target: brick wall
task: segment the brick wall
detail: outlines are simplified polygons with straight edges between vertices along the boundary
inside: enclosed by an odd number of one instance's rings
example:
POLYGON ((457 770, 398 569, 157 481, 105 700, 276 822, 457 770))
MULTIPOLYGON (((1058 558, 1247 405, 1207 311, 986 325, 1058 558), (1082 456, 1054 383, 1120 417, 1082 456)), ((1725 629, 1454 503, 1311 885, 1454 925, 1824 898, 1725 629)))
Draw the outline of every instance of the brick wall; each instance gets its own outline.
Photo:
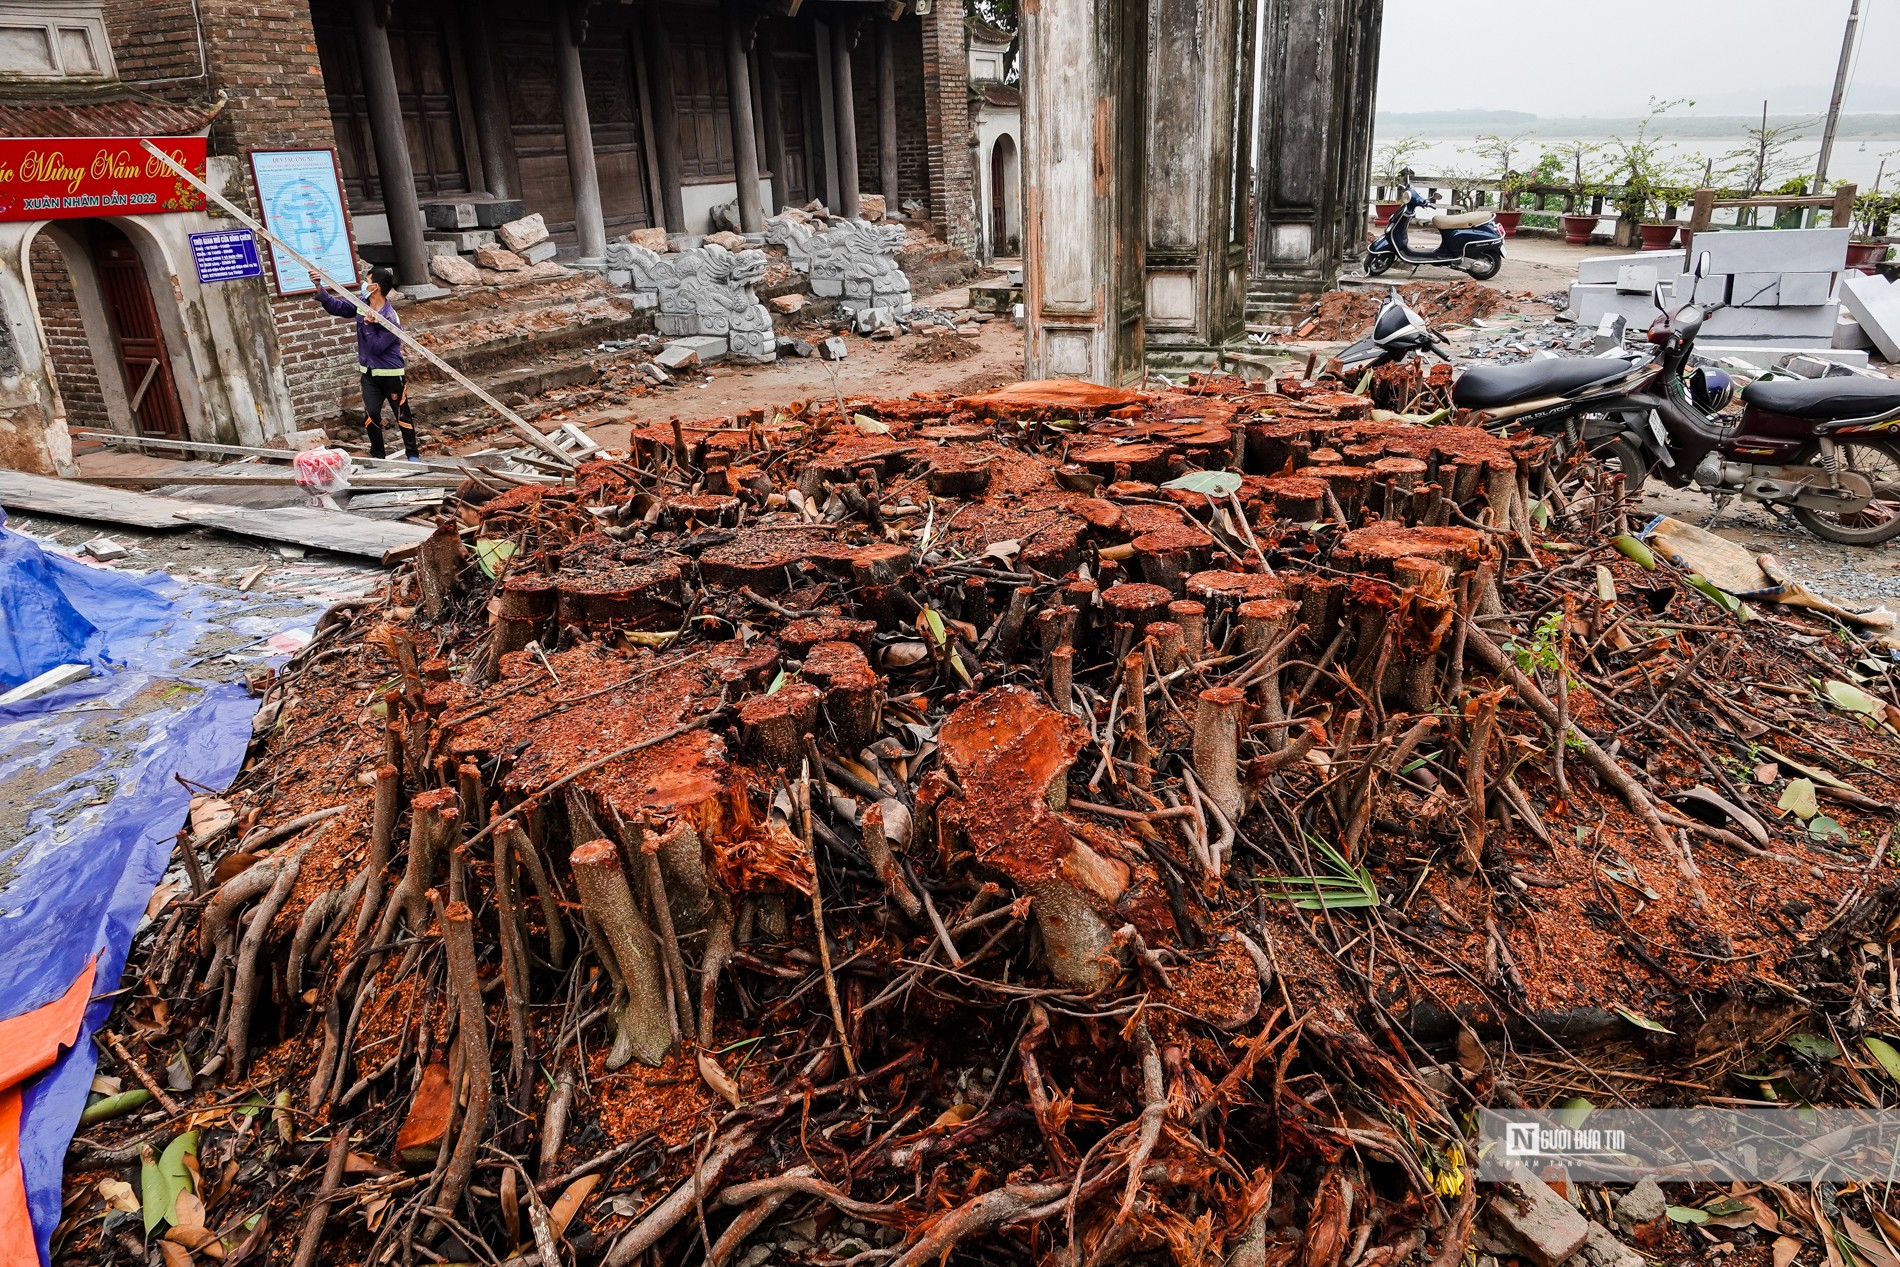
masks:
POLYGON ((963 22, 962 4, 933 4, 931 13, 916 19, 920 27, 921 74, 923 79, 924 131, 929 176, 931 213, 950 243, 968 249, 975 247, 973 189, 967 73, 967 32, 963 22))
MULTIPOLYGON (((335 141, 307 0, 198 0, 210 80, 199 79, 199 47, 191 0, 107 0, 107 18, 122 79, 132 84, 150 80, 148 92, 165 98, 202 100, 221 90, 228 98, 211 131, 211 153, 237 157, 246 175, 238 202, 255 215, 247 157, 251 149, 333 148, 335 141)), ((331 420, 355 389, 352 325, 324 314, 307 295, 272 300, 275 330, 284 376, 300 427, 331 420)))
POLYGON ((31 275, 40 321, 51 356, 52 371, 71 426, 109 429, 110 420, 99 384, 99 377, 75 296, 74 287, 62 248, 44 231, 34 239, 30 254, 31 275))

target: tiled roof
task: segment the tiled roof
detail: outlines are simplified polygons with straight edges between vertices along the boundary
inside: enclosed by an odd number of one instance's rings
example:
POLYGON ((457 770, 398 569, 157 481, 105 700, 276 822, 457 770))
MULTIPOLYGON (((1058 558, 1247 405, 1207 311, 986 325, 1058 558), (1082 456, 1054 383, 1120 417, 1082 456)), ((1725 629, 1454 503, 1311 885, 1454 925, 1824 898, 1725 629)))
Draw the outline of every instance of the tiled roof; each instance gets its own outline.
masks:
POLYGON ((0 86, 0 137, 191 136, 206 131, 224 103, 220 100, 208 103, 179 104, 143 99, 122 85, 81 88, 16 84, 0 86))
POLYGON ((996 83, 987 83, 980 88, 980 96, 985 104, 1001 108, 1019 108, 1022 103, 1021 91, 1017 87, 996 83))

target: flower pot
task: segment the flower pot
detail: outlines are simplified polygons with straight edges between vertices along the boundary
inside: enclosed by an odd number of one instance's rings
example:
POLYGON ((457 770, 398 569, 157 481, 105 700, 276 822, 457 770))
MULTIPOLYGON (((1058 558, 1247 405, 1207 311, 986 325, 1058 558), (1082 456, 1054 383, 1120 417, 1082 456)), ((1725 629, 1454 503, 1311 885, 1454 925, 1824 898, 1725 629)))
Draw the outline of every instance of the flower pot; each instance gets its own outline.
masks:
POLYGON ((1855 241, 1848 244, 1846 264, 1849 268, 1870 275, 1876 273, 1878 264, 1884 259, 1889 248, 1889 244, 1882 242, 1869 242, 1855 241))
POLYGON ((1658 251, 1668 249, 1674 242, 1680 227, 1674 223, 1662 224, 1650 224, 1646 223, 1638 226, 1643 251, 1658 251))
POLYGON ((1376 202, 1377 223, 1381 225, 1388 224, 1399 209, 1404 203, 1393 201, 1395 202, 1376 202))
POLYGON ((1496 216, 1496 222, 1504 236, 1508 238, 1515 236, 1521 222, 1524 212, 1517 210, 1499 211, 1496 216))
POLYGON ((1567 244, 1583 245, 1589 242, 1599 222, 1600 217, 1592 214, 1565 214, 1560 217, 1567 244))

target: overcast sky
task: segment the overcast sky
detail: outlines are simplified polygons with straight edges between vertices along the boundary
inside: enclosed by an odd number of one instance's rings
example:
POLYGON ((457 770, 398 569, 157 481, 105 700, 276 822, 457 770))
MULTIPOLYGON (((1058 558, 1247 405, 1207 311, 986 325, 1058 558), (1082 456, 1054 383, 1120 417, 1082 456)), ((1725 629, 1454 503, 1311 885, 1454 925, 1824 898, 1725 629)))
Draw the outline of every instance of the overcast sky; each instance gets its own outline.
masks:
MULTIPOLYGON (((1651 96, 1694 98, 1698 113, 1741 113, 1758 109, 1765 96, 1775 113, 1817 113, 1826 109, 1850 0, 1596 0, 1585 9, 1546 0, 1504 6, 1480 0, 1386 0, 1378 105, 1382 113, 1474 108, 1523 110, 1543 116, 1640 114, 1651 96)), ((1862 0, 1858 56, 1845 107, 1849 111, 1900 111, 1900 0, 1862 0)))

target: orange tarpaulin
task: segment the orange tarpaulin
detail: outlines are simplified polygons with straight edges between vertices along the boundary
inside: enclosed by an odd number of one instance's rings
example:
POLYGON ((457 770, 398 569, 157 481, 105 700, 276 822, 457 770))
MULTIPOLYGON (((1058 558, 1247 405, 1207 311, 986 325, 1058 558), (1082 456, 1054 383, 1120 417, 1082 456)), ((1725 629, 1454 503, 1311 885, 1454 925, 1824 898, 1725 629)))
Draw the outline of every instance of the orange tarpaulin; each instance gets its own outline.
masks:
POLYGON ((32 1011, 0 1022, 0 1264, 31 1264, 39 1260, 35 1237, 29 1214, 20 1155, 21 1083, 52 1065, 62 1048, 74 1043, 92 993, 97 958, 93 959, 61 998, 32 1011))

